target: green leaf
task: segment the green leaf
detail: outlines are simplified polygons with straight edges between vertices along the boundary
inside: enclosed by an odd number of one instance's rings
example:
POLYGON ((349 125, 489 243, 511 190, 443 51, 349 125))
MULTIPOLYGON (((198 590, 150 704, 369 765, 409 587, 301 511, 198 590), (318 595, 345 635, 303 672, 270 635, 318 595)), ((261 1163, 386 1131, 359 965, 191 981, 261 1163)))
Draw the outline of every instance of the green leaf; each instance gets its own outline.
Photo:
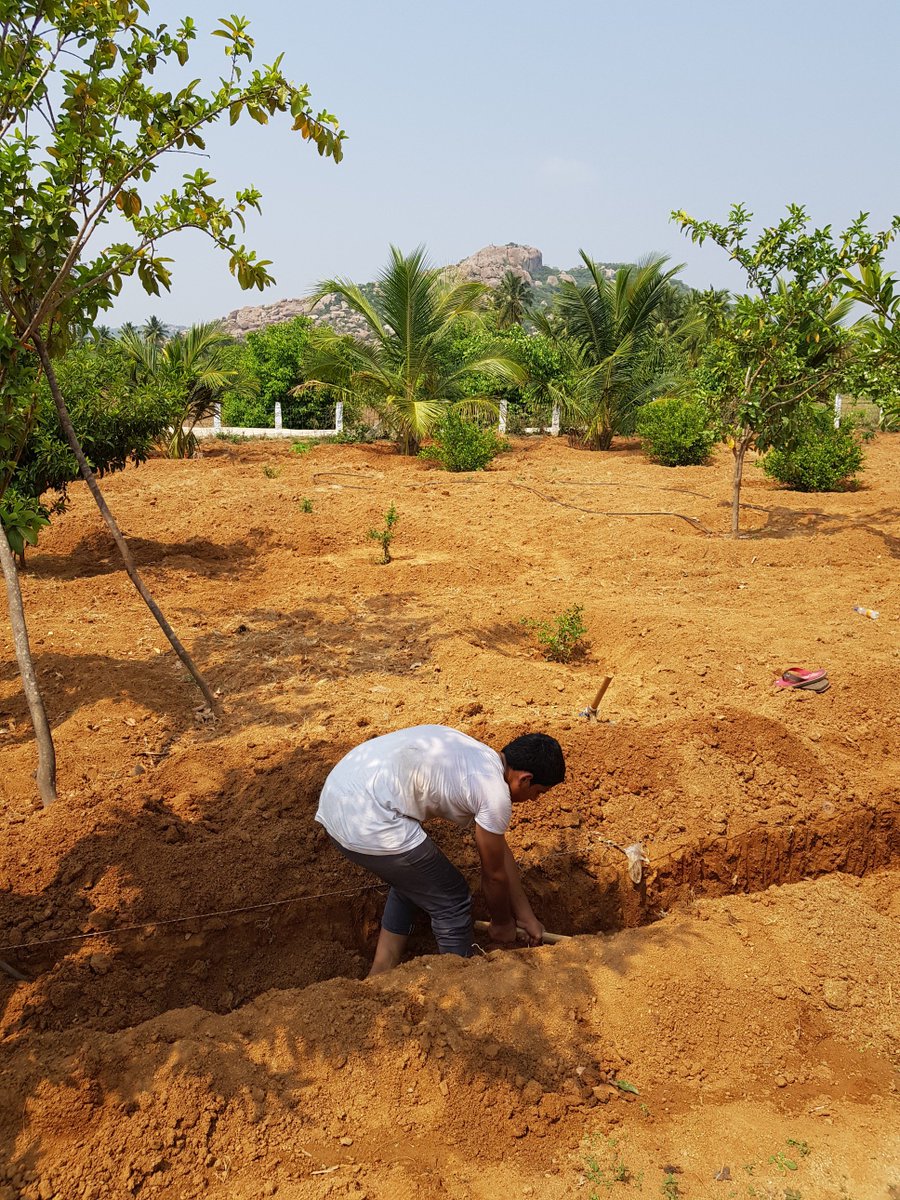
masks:
POLYGON ((631 1094, 638 1095, 640 1094, 637 1088, 632 1084, 623 1080, 614 1080, 613 1083, 619 1090, 631 1094))

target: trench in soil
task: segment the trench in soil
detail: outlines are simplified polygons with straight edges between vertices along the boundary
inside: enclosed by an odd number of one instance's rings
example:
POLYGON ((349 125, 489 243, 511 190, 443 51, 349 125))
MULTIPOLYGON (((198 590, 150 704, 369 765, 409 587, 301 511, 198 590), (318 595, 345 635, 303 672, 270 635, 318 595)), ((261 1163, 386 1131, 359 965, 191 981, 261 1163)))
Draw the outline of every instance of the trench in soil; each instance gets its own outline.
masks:
MULTIPOLYGON (((25 1006, 8 1006, 4 1032, 25 1028, 53 1029, 83 1024, 111 1030, 131 1025, 173 1008, 194 1004, 223 1013, 272 988, 296 988, 336 976, 364 976, 376 935, 384 894, 374 889, 350 896, 330 897, 219 919, 140 931, 85 944, 53 957, 21 954, 14 962, 30 978, 25 1006)), ((524 885, 546 927, 563 934, 604 933, 649 924, 674 907, 697 898, 762 891, 770 887, 839 872, 861 877, 900 859, 900 808, 885 808, 860 808, 829 816, 807 817, 788 827, 758 827, 732 837, 707 837, 652 860, 640 885, 631 883, 623 857, 580 852, 524 862, 524 885)), ((410 943, 413 954, 434 952, 429 931, 423 930, 410 943)), ((372 880, 358 871, 360 887, 372 880)))

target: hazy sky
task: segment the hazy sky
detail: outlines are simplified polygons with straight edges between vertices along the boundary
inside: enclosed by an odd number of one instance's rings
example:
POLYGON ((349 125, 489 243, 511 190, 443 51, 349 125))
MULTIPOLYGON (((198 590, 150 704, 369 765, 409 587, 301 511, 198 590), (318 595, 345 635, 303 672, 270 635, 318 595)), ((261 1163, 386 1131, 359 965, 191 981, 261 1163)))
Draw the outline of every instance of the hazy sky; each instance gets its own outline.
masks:
MULTIPOLYGON (((682 277, 693 286, 739 287, 740 277, 717 247, 694 248, 668 219, 672 208, 723 220, 732 201, 743 200, 765 224, 777 220, 790 200, 807 205, 815 220, 840 226, 864 208, 879 225, 900 209, 897 113, 900 6, 895 0, 758 0, 748 5, 719 0, 593 0, 382 0, 336 0, 312 7, 283 0, 254 0, 254 4, 152 0, 152 19, 173 22, 188 12, 202 29, 186 75, 211 80, 224 69, 223 41, 206 36, 216 17, 234 10, 250 14, 260 62, 284 52, 285 73, 312 87, 313 103, 336 112, 349 136, 341 165, 322 159, 278 118, 264 128, 247 121, 211 135, 209 168, 228 192, 251 182, 263 191, 263 214, 250 224, 247 243, 273 262, 277 283, 264 293, 240 291, 225 262, 196 232, 177 235, 166 250, 175 259, 173 292, 157 300, 130 283, 107 322, 142 321, 152 312, 177 325, 215 318, 240 305, 303 295, 321 278, 338 274, 369 281, 385 262, 390 242, 408 250, 423 242, 436 263, 454 262, 489 243, 519 242, 539 247, 548 265, 571 267, 582 247, 598 260, 630 260, 655 250, 687 264, 682 277)), ((160 180, 166 184, 198 163, 177 157, 160 180)))

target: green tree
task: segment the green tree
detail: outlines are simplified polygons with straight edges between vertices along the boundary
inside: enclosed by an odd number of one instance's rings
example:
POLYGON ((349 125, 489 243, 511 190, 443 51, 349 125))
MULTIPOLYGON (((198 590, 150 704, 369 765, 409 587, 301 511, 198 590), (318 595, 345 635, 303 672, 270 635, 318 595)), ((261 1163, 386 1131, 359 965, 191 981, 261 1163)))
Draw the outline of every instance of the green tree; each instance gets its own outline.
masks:
POLYGON ((867 230, 865 213, 837 237, 828 226, 813 229, 803 207, 790 204, 785 219, 763 230, 754 242, 748 238, 752 214, 741 204, 734 205, 725 224, 696 220, 681 210, 672 215, 694 242, 714 241, 743 269, 751 294, 741 296, 724 321, 719 337, 710 345, 698 372, 700 391, 717 409, 734 454, 731 531, 736 538, 740 529, 740 494, 745 456, 750 447, 788 446, 799 430, 808 401, 828 401, 846 366, 853 336, 845 324, 854 303, 847 293, 847 273, 879 262, 885 247, 900 227, 899 217, 888 231, 873 235, 867 230))
POLYGON ((131 365, 133 378, 137 383, 155 384, 171 398, 171 420, 166 437, 166 453, 172 458, 189 458, 195 453, 197 440, 193 430, 199 422, 212 416, 220 397, 229 388, 252 392, 256 386, 239 361, 235 363, 230 352, 232 340, 217 323, 202 323, 163 341, 156 336, 125 334, 119 342, 131 365))
POLYGON ((632 378, 632 386, 636 396, 646 396, 649 390, 658 395, 663 383, 670 396, 677 395, 687 390, 692 372, 698 363, 710 336, 702 302, 702 295, 672 281, 662 289, 660 300, 654 313, 649 335, 636 361, 632 378))
POLYGON ((697 294, 696 305, 698 310, 704 321, 707 337, 711 338, 721 332, 733 308, 733 301, 730 291, 723 289, 715 289, 711 287, 697 294))
POLYGON ((298 316, 289 321, 273 324, 248 334, 244 344, 244 366, 255 387, 250 393, 229 392, 223 402, 223 418, 225 424, 249 427, 273 427, 275 403, 282 404, 284 425, 299 429, 332 427, 335 398, 325 390, 305 391, 298 395, 295 390, 307 380, 307 366, 314 354, 314 345, 321 332, 308 317, 298 316))
MULTIPOLYGON (((67 407, 79 441, 95 475, 100 476, 122 469, 129 463, 143 463, 157 441, 170 427, 172 407, 170 392, 156 379, 134 381, 125 349, 116 341, 97 345, 88 344, 71 349, 54 363, 59 384, 67 399, 67 407)), ((49 387, 45 379, 36 384, 37 404, 32 424, 21 453, 12 484, 0 505, 0 517, 11 495, 30 502, 45 517, 66 507, 68 485, 81 477, 78 462, 61 428, 49 387)))
POLYGON ((156 315, 152 315, 144 324, 141 331, 144 338, 147 342, 157 343, 161 344, 166 342, 171 335, 170 329, 156 315))
MULTIPOLYGON (((15 436, 19 447, 11 481, 3 485, 0 503, 0 560, 5 580, 15 649, 39 750, 37 777, 38 790, 45 805, 55 800, 55 755, 50 728, 31 658, 28 635, 12 550, 24 561, 26 543, 34 544, 51 513, 65 507, 68 484, 80 477, 79 465, 63 433, 46 379, 29 381, 28 427, 15 436)), ((67 397, 72 423, 94 473, 100 475, 143 460, 169 420, 170 406, 166 397, 130 387, 124 355, 115 341, 73 347, 57 364, 58 380, 67 397)), ((0 427, 0 446, 10 431, 6 421, 0 427)))
MULTIPOLYGON (((311 111, 308 89, 287 80, 278 63, 249 72, 254 46, 244 17, 222 19, 214 35, 225 40, 226 73, 206 95, 194 79, 173 92, 158 86, 155 80, 187 65, 196 30, 190 17, 174 29, 141 23, 149 14, 149 0, 7 0, 0 5, 0 199, 5 218, 0 228, 0 392, 6 409, 15 408, 3 431, 27 429, 36 403, 26 384, 38 374, 30 360, 37 359, 49 386, 60 423, 86 481, 116 541, 130 578, 214 710, 217 701, 145 587, 77 437, 53 365, 80 328, 92 328, 100 312, 110 307, 125 278, 135 274, 150 295, 170 286, 169 262, 160 245, 168 234, 189 227, 200 229, 228 256, 230 269, 244 288, 271 283, 268 265, 237 239, 247 211, 259 207, 260 194, 253 188, 240 189, 231 203, 216 193, 214 177, 201 168, 184 176, 181 183, 145 205, 145 190, 166 154, 204 150, 205 129, 226 115, 232 123, 245 114, 263 124, 276 112, 289 113, 295 130, 314 143, 321 154, 341 159, 343 134, 331 114, 311 111), (117 239, 96 249, 112 215, 118 215, 117 239)), ((0 466, 0 478, 9 479, 22 444, 12 438, 0 466)))
POLYGON ((493 294, 492 302, 496 315, 498 327, 504 329, 522 325, 532 307, 534 290, 530 282, 516 271, 506 270, 493 294))
POLYGON ((491 352, 453 365, 450 345, 459 323, 476 313, 487 289, 477 282, 448 282, 443 271, 428 266, 423 247, 406 256, 392 246, 390 263, 379 277, 375 301, 370 300, 356 284, 344 279, 329 279, 320 284, 314 297, 315 302, 333 293, 364 319, 367 329, 365 337, 347 338, 326 329, 307 368, 310 377, 298 390, 327 386, 353 398, 360 396, 377 409, 405 455, 418 453, 421 439, 435 429, 449 406, 463 402, 468 409, 495 409, 494 394, 465 394, 464 382, 468 374, 479 372, 493 381, 522 382, 522 369, 512 360, 491 352))
POLYGON ((672 380, 660 373, 641 372, 646 352, 654 336, 656 318, 670 282, 681 268, 662 270, 667 260, 663 257, 619 268, 612 280, 606 277, 602 267, 581 250, 581 256, 590 277, 585 285, 563 280, 556 301, 556 311, 561 321, 569 364, 570 388, 558 395, 564 412, 581 430, 589 448, 607 450, 615 434, 629 431, 637 408, 642 402, 672 388, 672 380))
POLYGON ((841 389, 854 397, 877 404, 882 412, 881 422, 884 429, 900 428, 900 285, 895 277, 885 272, 881 264, 872 262, 861 267, 858 276, 850 272, 843 276, 853 299, 866 305, 871 313, 871 319, 863 325, 841 382, 841 389))
POLYGON ((526 332, 519 324, 503 330, 498 328, 495 312, 489 311, 479 319, 459 323, 453 331, 447 347, 447 370, 454 370, 487 357, 496 356, 516 363, 521 373, 515 380, 504 381, 470 369, 460 378, 460 389, 463 395, 477 396, 491 393, 500 404, 506 400, 508 415, 512 422, 541 425, 549 423, 554 388, 564 388, 564 355, 556 332, 549 334, 543 332, 546 323, 544 314, 536 313, 533 319, 538 331, 526 332))

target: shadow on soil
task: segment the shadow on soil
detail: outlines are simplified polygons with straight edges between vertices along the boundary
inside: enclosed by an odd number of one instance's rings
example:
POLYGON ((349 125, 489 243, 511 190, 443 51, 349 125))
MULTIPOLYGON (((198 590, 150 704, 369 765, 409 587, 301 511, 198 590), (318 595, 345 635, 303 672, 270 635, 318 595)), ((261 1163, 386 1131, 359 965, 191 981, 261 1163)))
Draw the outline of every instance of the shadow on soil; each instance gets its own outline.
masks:
POLYGON ((801 510, 773 505, 769 507, 758 505, 747 505, 746 507, 766 514, 766 523, 759 528, 747 531, 744 535, 749 540, 757 539, 803 537, 814 535, 838 535, 857 529, 870 534, 883 542, 886 551, 894 557, 900 557, 900 535, 878 526, 883 525, 897 529, 900 525, 900 510, 887 508, 871 512, 865 521, 842 514, 827 513, 820 510, 801 510))
MULTIPOLYGON (((345 597, 325 596, 318 603, 289 611, 254 609, 234 614, 226 628, 203 631, 190 639, 181 631, 190 652, 213 688, 221 687, 228 710, 239 720, 251 696, 253 721, 273 725, 292 725, 321 708, 317 688, 345 678, 368 675, 404 675, 428 666, 436 640, 432 615, 403 594, 387 593, 350 604, 345 597), (279 693, 288 692, 290 705, 279 704, 279 693)), ((33 659, 52 728, 105 698, 125 698, 138 708, 180 719, 183 730, 190 727, 189 710, 201 701, 173 652, 167 649, 164 655, 118 658, 92 653, 33 650, 33 659), (182 689, 172 689, 173 673, 184 678, 182 689)), ((11 746, 31 742, 33 735, 15 661, 0 662, 0 684, 13 684, 14 694, 0 703, 0 715, 14 718, 15 730, 3 733, 0 745, 11 746)), ((148 631, 155 629, 148 614, 148 631)))
MULTIPOLYGON (((246 571, 264 548, 269 535, 261 530, 251 531, 246 538, 230 543, 219 543, 201 538, 187 538, 169 542, 127 535, 128 544, 139 569, 159 571, 170 569, 213 577, 231 576, 236 569, 246 571), (259 540, 252 540, 255 532, 259 540)), ((86 534, 74 548, 65 555, 36 551, 27 555, 26 573, 42 578, 70 579, 124 573, 123 564, 111 535, 104 531, 86 534)))

